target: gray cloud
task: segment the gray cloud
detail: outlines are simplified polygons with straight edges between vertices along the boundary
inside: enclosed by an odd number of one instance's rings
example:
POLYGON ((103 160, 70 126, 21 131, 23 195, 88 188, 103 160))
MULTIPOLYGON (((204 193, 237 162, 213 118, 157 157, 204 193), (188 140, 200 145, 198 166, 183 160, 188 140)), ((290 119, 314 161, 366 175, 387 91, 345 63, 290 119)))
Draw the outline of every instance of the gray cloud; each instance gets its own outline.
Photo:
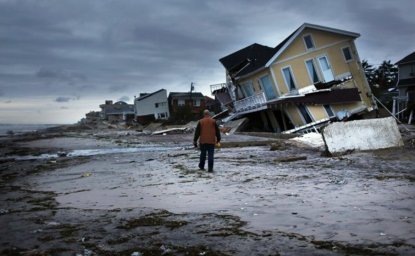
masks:
POLYGON ((302 24, 306 22, 348 30, 360 33, 357 43, 360 57, 372 63, 379 63, 385 59, 391 59, 393 63, 413 51, 415 19, 412 9, 414 5, 412 0, 387 1, 381 0, 342 0, 334 1, 316 0, 311 2, 307 0, 288 1, 284 0, 266 0, 258 2, 243 0, 221 1, 217 0, 203 1, 181 0, 137 1, 133 0, 115 1, 78 0, 64 1, 43 0, 0 1, 0 78, 2 82, 0 96, 21 97, 50 96, 57 99, 63 95, 74 95, 83 98, 112 98, 114 93, 131 97, 141 92, 152 92, 162 88, 172 91, 187 91, 191 81, 197 82, 197 90, 208 93, 210 84, 225 81, 224 69, 219 62, 220 58, 255 42, 270 46, 275 46, 302 24))
POLYGON ((128 101, 130 101, 130 97, 128 96, 123 96, 119 98, 118 101, 130 102, 128 101))
POLYGON ((59 103, 69 102, 71 99, 70 97, 65 97, 59 96, 61 97, 58 97, 54 100, 59 103))
POLYGON ((81 73, 62 70, 60 70, 52 68, 46 68, 42 67, 36 74, 36 77, 41 78, 51 79, 55 79, 63 81, 66 81, 70 83, 75 83, 80 81, 82 82, 87 80, 86 75, 85 75, 81 73))

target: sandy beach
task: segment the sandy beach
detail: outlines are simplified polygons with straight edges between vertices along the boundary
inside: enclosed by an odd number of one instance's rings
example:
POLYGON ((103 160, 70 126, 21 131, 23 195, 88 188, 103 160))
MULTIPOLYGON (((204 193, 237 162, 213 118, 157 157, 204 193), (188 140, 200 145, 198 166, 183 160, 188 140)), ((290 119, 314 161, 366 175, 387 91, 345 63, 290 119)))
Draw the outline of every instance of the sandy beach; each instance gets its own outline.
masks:
POLYGON ((1 192, 0 222, 2 229, 0 240, 0 255, 411 255, 415 254, 415 177, 414 166, 415 154, 413 146, 368 152, 357 152, 335 157, 324 156, 322 147, 312 147, 286 139, 245 135, 224 135, 222 145, 215 153, 215 171, 211 173, 197 169, 199 151, 192 147, 192 133, 157 135, 146 135, 133 131, 98 131, 54 130, 30 135, 1 138, 0 160, 1 192))

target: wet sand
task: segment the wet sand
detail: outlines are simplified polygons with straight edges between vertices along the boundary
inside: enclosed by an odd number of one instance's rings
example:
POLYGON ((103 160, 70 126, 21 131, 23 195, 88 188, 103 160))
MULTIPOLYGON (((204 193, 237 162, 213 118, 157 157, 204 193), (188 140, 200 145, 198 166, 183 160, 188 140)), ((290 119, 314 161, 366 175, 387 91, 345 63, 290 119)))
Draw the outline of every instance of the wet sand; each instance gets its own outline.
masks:
POLYGON ((146 136, 133 133, 79 133, 52 134, 9 140, 2 144, 0 161, 1 191, 0 223, 3 231, 0 237, 1 255, 129 255, 136 251, 144 255, 413 255, 415 251, 415 194, 414 149, 410 147, 369 152, 358 152, 336 157, 325 157, 321 148, 312 148, 283 140, 241 135, 223 136, 223 147, 215 152, 215 173, 197 170, 198 151, 191 147, 192 134, 146 136), (105 154, 69 156, 73 150, 114 150, 105 154), (21 161, 13 159, 17 154, 30 155, 47 153, 50 157, 21 161), (136 152, 114 151, 126 148, 141 148, 136 152), (51 156, 58 151, 69 153, 67 157, 51 156), (278 144, 271 151, 271 143, 278 144))

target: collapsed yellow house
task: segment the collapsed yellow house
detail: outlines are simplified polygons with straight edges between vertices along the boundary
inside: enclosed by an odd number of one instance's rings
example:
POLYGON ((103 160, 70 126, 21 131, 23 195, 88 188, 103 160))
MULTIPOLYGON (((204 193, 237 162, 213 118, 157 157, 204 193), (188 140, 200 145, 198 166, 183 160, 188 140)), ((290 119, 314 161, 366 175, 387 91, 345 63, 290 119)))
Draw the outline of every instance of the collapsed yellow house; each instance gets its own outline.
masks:
POLYGON ((261 45, 256 43, 219 59, 226 70, 226 83, 211 85, 212 94, 221 102, 223 107, 228 109, 229 115, 224 121, 246 117, 263 130, 288 133, 299 132, 305 132, 311 129, 316 129, 333 119, 342 119, 371 111, 377 107, 366 79, 354 41, 361 35, 357 33, 305 23, 274 48, 261 45))

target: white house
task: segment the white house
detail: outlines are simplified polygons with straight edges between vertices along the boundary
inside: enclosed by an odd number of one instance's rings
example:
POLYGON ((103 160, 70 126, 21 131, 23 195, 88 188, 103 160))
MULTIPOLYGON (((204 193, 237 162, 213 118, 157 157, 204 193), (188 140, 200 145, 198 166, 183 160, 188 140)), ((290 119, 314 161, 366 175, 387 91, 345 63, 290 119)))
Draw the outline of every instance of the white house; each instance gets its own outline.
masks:
POLYGON ((161 89, 152 93, 141 93, 139 97, 135 98, 134 102, 135 114, 136 118, 140 123, 150 119, 158 120, 160 119, 165 120, 170 117, 169 109, 167 97, 167 92, 165 89, 161 89))

